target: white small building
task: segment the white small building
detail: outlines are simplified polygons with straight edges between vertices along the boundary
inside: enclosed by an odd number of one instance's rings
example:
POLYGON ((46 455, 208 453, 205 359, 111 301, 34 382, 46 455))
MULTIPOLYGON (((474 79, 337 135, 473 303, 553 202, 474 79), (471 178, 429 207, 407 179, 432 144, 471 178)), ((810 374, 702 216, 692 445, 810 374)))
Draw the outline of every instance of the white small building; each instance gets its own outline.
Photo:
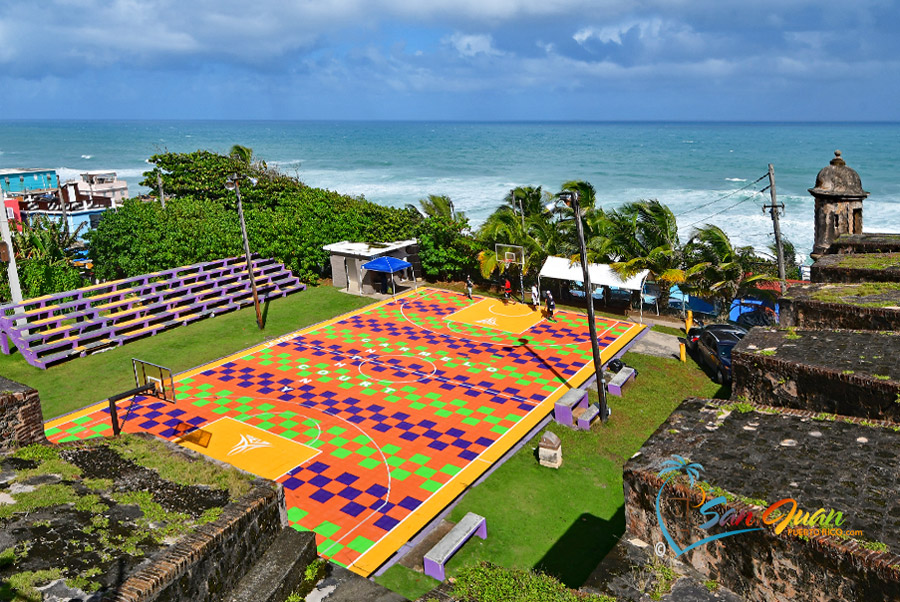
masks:
POLYGON ((94 196, 104 197, 110 199, 114 208, 123 203, 125 199, 129 198, 127 181, 118 179, 116 172, 108 171, 94 171, 81 174, 81 181, 69 181, 66 185, 74 183, 77 187, 79 196, 96 197, 94 196))
POLYGON ((323 249, 331 253, 332 278, 334 286, 358 294, 389 293, 391 289, 391 278, 395 285, 403 286, 403 283, 414 283, 416 272, 422 273, 417 239, 411 239, 388 243, 366 243, 343 241, 324 246, 323 249), (394 257, 411 263, 413 267, 391 275, 362 269, 362 265, 373 259, 386 256, 394 257))

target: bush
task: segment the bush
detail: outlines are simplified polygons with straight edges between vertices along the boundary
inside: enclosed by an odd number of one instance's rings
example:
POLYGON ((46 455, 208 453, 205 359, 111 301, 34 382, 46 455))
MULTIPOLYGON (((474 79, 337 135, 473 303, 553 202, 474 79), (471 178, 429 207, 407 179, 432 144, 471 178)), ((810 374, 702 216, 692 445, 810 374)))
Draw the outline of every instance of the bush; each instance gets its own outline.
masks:
POLYGON ((474 241, 469 234, 468 218, 454 220, 444 216, 434 216, 426 219, 419 224, 416 230, 424 275, 427 279, 454 280, 463 280, 466 275, 477 272, 477 252, 474 241))
MULTIPOLYGON (((157 202, 126 201, 117 212, 107 212, 96 230, 89 233, 90 255, 97 277, 105 281, 241 254, 243 250, 235 194, 224 190, 225 177, 233 172, 259 177, 258 186, 244 185, 241 190, 251 251, 265 257, 273 257, 289 266, 302 281, 311 283, 330 273, 329 254, 321 247, 342 240, 358 242, 388 242, 412 237, 421 216, 413 209, 399 209, 377 205, 366 200, 311 187, 259 164, 238 164, 233 158, 202 151, 194 153, 156 155, 151 160, 172 171, 163 178, 166 193, 190 194, 168 200, 165 209, 157 202)), ((156 186, 149 172, 145 184, 156 186)))
POLYGON ((475 566, 463 568, 457 576, 453 593, 455 597, 473 602, 615 602, 614 598, 581 593, 567 588, 555 578, 538 572, 504 568, 483 562, 475 566))

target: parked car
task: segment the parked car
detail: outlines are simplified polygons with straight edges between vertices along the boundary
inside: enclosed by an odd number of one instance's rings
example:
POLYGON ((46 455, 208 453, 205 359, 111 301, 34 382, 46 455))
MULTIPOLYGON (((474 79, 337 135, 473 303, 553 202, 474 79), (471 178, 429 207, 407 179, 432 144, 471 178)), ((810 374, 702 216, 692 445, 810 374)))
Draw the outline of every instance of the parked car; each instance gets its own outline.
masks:
POLYGON ((731 364, 731 349, 749 332, 744 328, 734 324, 710 324, 705 326, 691 329, 687 335, 687 349, 697 358, 698 363, 707 367, 714 373, 716 382, 724 384, 731 382, 732 375, 731 364))

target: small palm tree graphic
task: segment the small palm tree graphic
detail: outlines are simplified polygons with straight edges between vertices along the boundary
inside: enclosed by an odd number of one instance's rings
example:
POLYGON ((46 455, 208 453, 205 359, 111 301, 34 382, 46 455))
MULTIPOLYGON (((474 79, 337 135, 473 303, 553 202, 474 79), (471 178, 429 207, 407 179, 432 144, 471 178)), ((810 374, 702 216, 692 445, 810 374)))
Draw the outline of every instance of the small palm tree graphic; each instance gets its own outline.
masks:
MULTIPOLYGON (((664 482, 663 487, 671 480, 681 474, 685 474, 689 477, 690 488, 694 488, 695 482, 699 479, 700 471, 705 470, 701 464, 691 462, 687 459, 679 455, 673 454, 672 459, 662 462, 660 471, 657 476, 669 475, 664 482)), ((681 500, 685 501, 685 517, 688 517, 690 497, 686 495, 686 498, 671 498, 674 500, 681 500)))

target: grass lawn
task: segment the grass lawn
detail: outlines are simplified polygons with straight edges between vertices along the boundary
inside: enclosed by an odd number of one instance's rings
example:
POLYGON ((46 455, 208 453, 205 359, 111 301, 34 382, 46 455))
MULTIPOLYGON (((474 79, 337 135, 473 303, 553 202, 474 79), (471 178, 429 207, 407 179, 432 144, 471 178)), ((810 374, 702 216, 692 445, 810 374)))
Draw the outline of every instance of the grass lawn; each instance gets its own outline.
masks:
MULTIPOLYGON (((683 399, 690 396, 723 397, 729 392, 716 384, 694 363, 631 353, 625 356, 626 363, 639 369, 639 378, 626 388, 624 397, 609 397, 612 417, 606 425, 596 423, 590 432, 574 431, 553 423, 547 428, 561 437, 563 464, 559 471, 540 467, 535 456, 540 434, 527 444, 484 482, 471 490, 451 513, 448 519, 456 523, 469 511, 487 517, 488 540, 473 538, 447 564, 448 575, 455 575, 462 567, 486 560, 507 568, 537 569, 555 576, 570 587, 579 588, 625 531, 622 467, 683 399)), ((434 580, 397 565, 376 581, 412 599, 438 584, 434 580)))
POLYGON ((659 333, 669 334, 674 336, 683 338, 685 335, 685 331, 681 328, 658 324, 656 324, 651 327, 651 331, 661 332, 659 333))
POLYGON ((255 312, 252 307, 210 318, 129 343, 106 352, 61 363, 44 370, 29 365, 20 354, 0 355, 0 375, 38 389, 45 419, 49 419, 99 401, 134 386, 131 359, 137 358, 165 366, 177 373, 369 304, 371 299, 346 294, 328 286, 319 286, 272 301, 264 308, 265 330, 257 329, 255 312))

